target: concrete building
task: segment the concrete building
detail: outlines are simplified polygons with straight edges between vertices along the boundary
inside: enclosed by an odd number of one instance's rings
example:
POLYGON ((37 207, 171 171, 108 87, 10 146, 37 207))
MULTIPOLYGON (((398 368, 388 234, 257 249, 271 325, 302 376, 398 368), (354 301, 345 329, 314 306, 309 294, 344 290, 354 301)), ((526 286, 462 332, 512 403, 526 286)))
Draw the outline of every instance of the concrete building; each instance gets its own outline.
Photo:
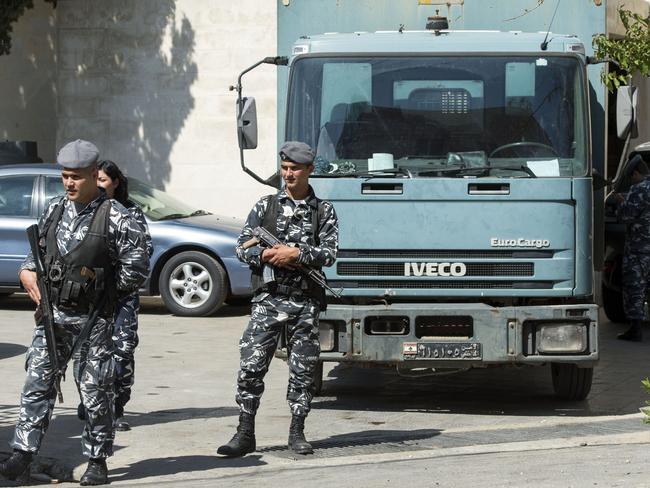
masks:
MULTIPOLYGON (((241 70, 265 56, 276 55, 276 2, 269 0, 242 0, 238 2, 210 0, 59 0, 55 11, 50 4, 36 0, 34 9, 28 11, 14 26, 12 54, 0 57, 0 138, 37 140, 40 156, 46 161, 53 161, 57 148, 70 139, 83 138, 96 142, 104 158, 112 159, 125 167, 128 174, 148 182, 197 207, 228 215, 245 216, 256 199, 269 190, 253 181, 240 170, 235 123, 235 93, 228 90, 241 70)), ((270 67, 261 75, 251 76, 247 84, 257 94, 260 125, 273 128, 262 132, 258 150, 250 156, 249 163, 264 175, 274 171, 276 142, 275 125, 276 72, 270 67)))

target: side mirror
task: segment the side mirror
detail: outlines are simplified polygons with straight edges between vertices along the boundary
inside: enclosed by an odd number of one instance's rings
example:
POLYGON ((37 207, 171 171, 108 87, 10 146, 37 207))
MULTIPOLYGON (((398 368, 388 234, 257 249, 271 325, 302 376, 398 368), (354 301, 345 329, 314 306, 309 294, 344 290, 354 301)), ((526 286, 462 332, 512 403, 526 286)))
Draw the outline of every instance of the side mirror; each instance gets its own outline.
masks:
POLYGON ((636 116, 637 96, 637 90, 635 86, 622 86, 617 89, 616 116, 617 134, 620 139, 625 139, 629 136, 634 139, 638 136, 638 132, 636 116))
POLYGON ((253 149, 257 148, 258 140, 256 106, 254 97, 245 97, 241 99, 241 104, 237 102, 237 128, 239 145, 241 149, 253 149))

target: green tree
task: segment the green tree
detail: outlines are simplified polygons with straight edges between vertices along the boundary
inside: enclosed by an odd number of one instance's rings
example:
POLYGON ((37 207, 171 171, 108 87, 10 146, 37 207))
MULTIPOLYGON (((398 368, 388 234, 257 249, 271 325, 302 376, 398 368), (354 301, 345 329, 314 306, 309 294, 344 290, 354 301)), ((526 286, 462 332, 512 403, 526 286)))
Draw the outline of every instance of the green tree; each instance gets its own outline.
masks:
MULTIPOLYGON (((644 420, 645 423, 650 424, 650 401, 646 401, 647 407, 643 407, 641 410, 645 415, 646 416, 644 420)), ((646 379, 642 380, 642 384, 646 392, 650 394, 650 381, 648 378, 644 378, 646 379)))
POLYGON ((643 17, 622 7, 617 12, 626 31, 624 38, 612 39, 603 34, 594 37, 593 42, 596 58, 610 60, 618 64, 620 70, 602 73, 602 80, 610 91, 628 83, 630 77, 636 73, 647 77, 650 73, 650 17, 643 17))
MULTIPOLYGON (((12 24, 16 22, 24 13, 25 11, 34 7, 33 0, 1 0, 0 5, 0 56, 2 55, 9 54, 11 49, 11 34, 13 29, 12 24)), ((57 0, 45 0, 46 2, 51 3, 56 7, 57 0)))

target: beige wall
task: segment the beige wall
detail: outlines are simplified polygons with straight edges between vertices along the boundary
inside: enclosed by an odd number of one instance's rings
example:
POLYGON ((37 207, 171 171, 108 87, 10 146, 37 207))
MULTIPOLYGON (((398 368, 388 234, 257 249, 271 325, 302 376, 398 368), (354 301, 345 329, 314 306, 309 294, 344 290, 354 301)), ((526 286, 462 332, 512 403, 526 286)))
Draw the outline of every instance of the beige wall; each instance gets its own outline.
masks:
POLYGON ((34 9, 29 10, 13 26, 11 54, 0 56, 0 140, 34 140, 38 142, 39 155, 45 160, 51 161, 55 153, 56 127, 56 61, 55 57, 56 41, 55 12, 50 4, 38 0, 34 9))
MULTIPOLYGON (((264 57, 275 55, 276 45, 275 1, 243 0, 236 2, 215 0, 58 0, 59 64, 58 78, 59 100, 57 144, 79 137, 95 141, 103 155, 125 167, 129 175, 142 179, 197 207, 228 215, 246 216, 256 198, 270 191, 240 171, 235 124, 235 93, 227 91, 240 71, 264 57)), ((274 168, 276 140, 275 120, 276 78, 274 68, 264 67, 246 78, 246 92, 257 97, 261 131, 259 149, 248 156, 252 168, 259 168, 266 177, 274 168)))

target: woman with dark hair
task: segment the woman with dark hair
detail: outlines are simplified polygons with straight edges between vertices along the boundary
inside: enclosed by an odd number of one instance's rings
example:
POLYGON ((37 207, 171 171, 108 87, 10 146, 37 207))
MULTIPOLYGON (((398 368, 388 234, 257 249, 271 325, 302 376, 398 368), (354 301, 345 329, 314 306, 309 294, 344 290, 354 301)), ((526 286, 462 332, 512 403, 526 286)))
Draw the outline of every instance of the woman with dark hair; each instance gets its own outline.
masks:
MULTIPOLYGON (((119 299, 116 306, 115 320, 112 339, 115 347, 114 356, 116 372, 115 379, 115 406, 116 430, 130 430, 129 424, 123 420, 124 407, 131 397, 131 389, 134 382, 134 371, 135 367, 134 352, 139 342, 137 333, 138 323, 139 297, 137 292, 133 294, 119 299)), ((147 238, 147 249, 150 257, 152 255, 153 247, 147 224, 143 213, 139 207, 128 198, 128 180, 117 165, 113 161, 103 160, 98 163, 98 186, 104 189, 108 197, 116 200, 123 205, 144 230, 147 238)), ((84 416, 83 405, 79 405, 79 417, 84 416)))

